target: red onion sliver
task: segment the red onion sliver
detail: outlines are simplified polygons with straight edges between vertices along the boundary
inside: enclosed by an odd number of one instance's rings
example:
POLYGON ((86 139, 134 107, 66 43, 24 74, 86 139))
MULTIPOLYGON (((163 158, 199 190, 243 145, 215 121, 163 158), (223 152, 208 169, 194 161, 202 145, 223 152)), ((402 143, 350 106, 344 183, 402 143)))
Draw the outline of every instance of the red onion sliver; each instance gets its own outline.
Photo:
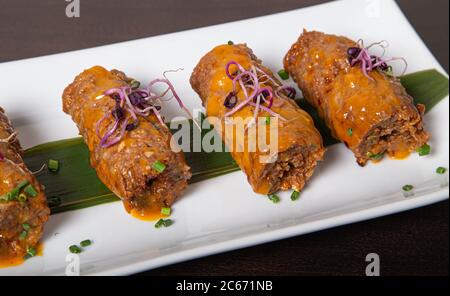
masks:
MULTIPOLYGON (((166 126, 162 117, 158 110, 161 101, 166 101, 175 97, 180 107, 192 118, 191 114, 182 101, 176 92, 174 87, 165 74, 172 71, 165 71, 163 74, 164 78, 156 79, 150 82, 146 89, 133 89, 128 86, 117 88, 112 88, 104 92, 104 95, 112 96, 116 93, 120 98, 120 107, 128 111, 136 124, 139 122, 138 116, 146 117, 150 115, 150 111, 154 113, 160 123, 164 126, 166 126), (151 90, 152 86, 157 83, 163 83, 167 85, 167 87, 163 93, 159 94, 151 90), (130 98, 131 94, 136 94, 139 96, 139 100, 133 100, 133 104, 130 98), (164 98, 170 91, 172 95, 170 98, 164 98)), ((120 141, 124 137, 129 118, 125 119, 123 123, 121 118, 116 120, 111 128, 107 131, 103 137, 100 136, 100 127, 103 122, 112 115, 112 111, 106 113, 96 124, 96 133, 100 139, 100 146, 106 148, 114 145, 120 141), (122 121, 122 124, 120 132, 118 136, 112 139, 109 138, 116 132, 122 121)), ((198 123, 194 121, 199 128, 198 123)))
POLYGON ((235 61, 231 61, 227 63, 225 67, 226 74, 232 81, 234 78, 229 72, 229 68, 231 65, 235 65, 237 66, 239 71, 244 72, 245 70, 240 64, 235 61))
MULTIPOLYGON (((252 65, 250 70, 245 70, 240 64, 235 61, 231 61, 226 64, 225 70, 226 74, 233 82, 233 92, 238 94, 237 87, 238 83, 243 92, 244 96, 244 100, 237 105, 231 110, 223 115, 227 117, 243 108, 244 106, 249 105, 255 107, 254 114, 254 122, 260 109, 272 115, 280 115, 269 109, 274 105, 274 100, 272 87, 267 87, 261 88, 261 85, 269 82, 276 87, 275 94, 279 95, 278 91, 285 88, 277 82, 268 74, 261 69, 252 65), (233 65, 237 66, 238 70, 235 77, 229 73, 229 67, 233 65), (268 98, 264 97, 264 92, 268 92, 269 94, 268 98), (252 89, 252 93, 248 95, 248 89, 252 89), (261 79, 257 76, 259 72, 261 79), (244 78, 249 77, 244 82, 244 78), (252 102, 256 98, 256 103, 252 102), (268 104, 267 107, 262 104, 268 104), (270 110, 270 112, 266 111, 270 110)), ((284 98, 278 98, 281 100, 284 98)))
POLYGON ((116 131, 118 126, 120 122, 120 120, 116 119, 114 124, 112 128, 109 129, 103 137, 100 142, 101 147, 105 148, 106 143, 111 135, 116 131))
MULTIPOLYGON (((101 142, 101 147, 103 148, 107 148, 112 146, 116 144, 123 139, 129 119, 127 118, 122 125, 120 132, 120 134, 116 137, 109 141, 107 141, 108 137, 102 144, 101 142)), ((116 131, 117 127, 119 121, 116 121, 115 128, 116 131)))
POLYGON ((361 69, 366 77, 371 80, 373 80, 373 78, 369 76, 369 72, 380 68, 384 71, 388 62, 396 60, 401 60, 405 63, 405 67, 403 71, 402 76, 406 72, 408 65, 407 61, 403 58, 392 58, 384 59, 383 57, 389 44, 384 40, 379 42, 373 43, 367 47, 364 47, 364 43, 362 40, 358 40, 358 44, 360 49, 360 53, 355 58, 349 55, 350 61, 350 65, 354 66, 359 63, 361 64, 361 69), (369 50, 374 46, 378 46, 382 48, 383 52, 380 56, 374 55, 370 55, 369 50), (385 41, 386 45, 383 44, 385 41))
POLYGON ((100 139, 101 137, 99 131, 101 123, 107 118, 112 115, 110 112, 106 112, 108 113, 105 113, 103 117, 96 123, 96 134, 100 139))
MULTIPOLYGON (((264 106, 260 106, 261 110, 262 110, 268 113, 273 116, 277 117, 285 121, 287 121, 287 119, 286 119, 279 114, 270 109, 268 109, 268 108, 264 106)), ((248 104, 254 107, 256 106, 256 104, 252 102, 251 102, 248 104)))

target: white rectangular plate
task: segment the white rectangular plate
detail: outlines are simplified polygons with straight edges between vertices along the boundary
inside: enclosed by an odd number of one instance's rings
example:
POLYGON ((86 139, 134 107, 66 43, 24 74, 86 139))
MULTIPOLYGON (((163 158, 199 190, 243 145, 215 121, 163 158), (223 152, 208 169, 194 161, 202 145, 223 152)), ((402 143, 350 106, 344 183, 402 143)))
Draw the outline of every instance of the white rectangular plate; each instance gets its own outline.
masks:
MULTIPOLYGON (((81 256, 81 275, 124 275, 203 256, 249 246, 381 216, 426 205, 449 198, 448 187, 441 187, 435 169, 439 166, 448 167, 449 135, 449 103, 447 98, 425 116, 426 126, 432 135, 432 155, 420 158, 416 154, 403 161, 388 160, 362 168, 357 165, 351 152, 342 145, 332 145, 297 203, 289 200, 289 193, 281 194, 282 202, 274 205, 265 197, 253 193, 242 172, 237 172, 189 186, 185 196, 173 206, 176 223, 168 229, 155 229, 152 223, 137 220, 126 214, 120 202, 54 215, 49 219, 43 238, 44 256, 31 259, 21 266, 0 270, 0 275, 60 275, 65 273, 68 246, 87 238, 95 241, 81 256), (416 185, 415 197, 405 198, 400 189, 405 184, 416 185)), ((445 73, 408 22, 393 0, 373 1, 348 0, 262 17, 204 28, 72 52, 0 64, 0 105, 4 107, 19 132, 21 142, 27 147, 50 141, 77 136, 77 128, 70 118, 61 111, 61 95, 64 88, 82 70, 97 64, 122 70, 132 77, 144 82, 160 76, 164 70, 182 68, 186 69, 170 76, 189 108, 201 108, 200 100, 189 85, 189 77, 193 68, 202 56, 215 46, 230 40, 247 43, 264 63, 275 71, 282 68, 282 57, 304 28, 342 35, 355 39, 363 38, 368 43, 383 40, 389 40, 388 56, 404 56, 409 62, 408 72, 434 68, 445 73)), ((172 101, 167 114, 170 117, 181 113, 172 101)))

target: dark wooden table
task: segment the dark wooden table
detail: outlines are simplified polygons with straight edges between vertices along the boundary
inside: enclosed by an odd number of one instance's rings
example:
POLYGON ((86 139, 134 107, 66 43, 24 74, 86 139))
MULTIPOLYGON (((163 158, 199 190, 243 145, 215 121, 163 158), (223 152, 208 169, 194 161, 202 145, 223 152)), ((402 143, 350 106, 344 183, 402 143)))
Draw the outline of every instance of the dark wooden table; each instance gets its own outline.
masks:
MULTIPOLYGON (((447 201, 427 207, 395 215, 235 251, 165 267, 143 273, 147 275, 363 275, 365 268, 365 255, 373 251, 381 256, 381 273, 385 275, 448 275, 449 261, 449 205, 447 201)), ((328 2, 323 0, 203 0, 140 0, 81 0, 81 18, 69 19, 65 14, 66 0, 0 0, 0 62, 25 58, 90 47, 225 22, 257 16, 328 2)), ((448 72, 449 40, 449 0, 397 0, 409 19, 443 66, 448 72)))

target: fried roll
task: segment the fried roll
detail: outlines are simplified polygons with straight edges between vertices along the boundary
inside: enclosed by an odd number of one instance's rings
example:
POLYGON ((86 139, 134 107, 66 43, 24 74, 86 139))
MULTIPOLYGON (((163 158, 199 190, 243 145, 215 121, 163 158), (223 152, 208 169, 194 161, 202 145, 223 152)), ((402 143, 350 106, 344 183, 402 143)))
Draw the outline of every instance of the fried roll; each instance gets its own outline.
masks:
MULTIPOLYGON (((293 189, 299 192, 311 176, 317 163, 323 157, 324 149, 321 136, 315 127, 312 118, 295 103, 288 95, 292 96, 294 90, 283 86, 274 76, 270 70, 263 66, 248 47, 242 44, 237 45, 229 44, 218 46, 204 56, 195 68, 190 79, 191 85, 201 98, 207 114, 208 118, 215 117, 224 128, 217 129, 222 138, 229 149, 233 158, 247 176, 248 181, 256 193, 269 194, 281 190, 293 189), (253 118, 257 112, 259 118, 269 118, 267 124, 272 125, 270 118, 278 118, 278 141, 277 148, 278 152, 273 162, 267 162, 261 161, 261 156, 266 156, 270 152, 258 148, 252 151, 247 144, 242 150, 229 148, 236 147, 236 142, 240 140, 236 133, 224 133, 228 119, 253 118)), ((249 138, 248 129, 244 133, 244 142, 248 144, 249 138)), ((209 120, 217 128, 217 124, 209 120)))
POLYGON ((129 94, 125 103, 116 91, 130 90, 134 81, 121 72, 116 70, 109 71, 99 66, 95 66, 79 74, 71 84, 63 92, 63 110, 72 117, 85 141, 90 152, 90 164, 95 169, 100 180, 115 194, 122 199, 126 210, 136 216, 144 218, 156 210, 159 214, 161 207, 168 207, 180 196, 191 176, 190 169, 186 163, 182 152, 174 153, 170 146, 171 132, 155 113, 131 113, 127 106, 134 109, 141 105, 139 93, 129 94), (105 142, 106 136, 101 135, 107 135, 111 138, 105 142))
POLYGON ((382 70, 388 66, 379 57, 366 55, 369 60, 367 65, 365 60, 358 64, 356 58, 361 58, 363 48, 357 43, 345 37, 330 35, 319 32, 310 32, 304 31, 285 56, 284 63, 285 70, 290 74, 297 83, 307 101, 315 107, 333 133, 334 137, 343 142, 347 147, 353 151, 359 165, 364 166, 368 160, 380 160, 385 153, 394 158, 404 158, 427 142, 429 137, 423 126, 422 117, 424 110, 424 105, 414 106, 412 97, 408 94, 398 79, 382 70), (376 66, 367 73, 368 64, 376 66))
POLYGON ((22 159, 22 152, 20 144, 9 121, 1 107, 0 110, 0 267, 21 263, 25 255, 34 256, 36 253, 36 247, 42 235, 44 224, 48 219, 50 212, 46 200, 43 187, 38 182, 34 176, 27 168, 22 159))

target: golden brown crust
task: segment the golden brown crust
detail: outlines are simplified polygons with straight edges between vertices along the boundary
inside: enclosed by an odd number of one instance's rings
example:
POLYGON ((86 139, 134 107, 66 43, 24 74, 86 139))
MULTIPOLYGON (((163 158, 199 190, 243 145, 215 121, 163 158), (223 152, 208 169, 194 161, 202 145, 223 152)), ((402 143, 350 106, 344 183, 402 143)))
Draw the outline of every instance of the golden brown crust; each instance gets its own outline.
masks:
POLYGON ((394 157, 400 157, 408 154, 428 141, 429 135, 424 131, 421 114, 413 104, 413 100, 408 94, 397 78, 392 78, 377 70, 370 72, 372 79, 368 79, 358 66, 351 67, 347 55, 347 48, 358 46, 355 42, 345 37, 330 35, 319 32, 310 32, 304 31, 285 56, 284 67, 297 83, 308 101, 317 108, 320 115, 326 122, 335 137, 346 144, 354 153, 359 164, 363 165, 370 159, 369 155, 374 155, 386 153, 394 157))
POLYGON ((22 162, 22 152, 21 147, 19 142, 14 135, 13 136, 14 131, 9 120, 6 115, 3 109, 0 106, 0 152, 6 157, 16 163, 22 162), (6 139, 8 139, 11 138, 11 140, 6 142, 6 139))
POLYGON ((4 139, 10 138, 11 140, 6 142, 0 142, 0 151, 4 158, 0 160, 0 198, 10 192, 25 180, 32 184, 38 193, 36 197, 28 197, 25 202, 20 202, 16 200, 0 200, 0 266, 6 260, 11 260, 11 258, 22 258, 26 253, 27 247, 35 247, 41 237, 43 231, 43 227, 49 216, 50 212, 47 205, 43 187, 38 182, 34 176, 26 167, 21 157, 21 153, 20 144, 16 138, 9 137, 13 134, 13 129, 3 110, 0 107, 0 138, 4 139), (26 236, 21 239, 20 235, 24 230, 23 224, 27 223, 30 227, 26 236))
MULTIPOLYGON (((115 107, 115 102, 111 97, 102 95, 105 91, 112 88, 126 86, 130 80, 124 73, 116 70, 108 71, 98 65, 82 72, 63 92, 63 111, 70 114, 77 125, 89 149, 91 166, 96 170, 99 177, 107 187, 122 199, 127 210, 143 210, 150 207, 170 206, 187 185, 187 181, 191 176, 189 168, 186 164, 182 153, 174 153, 170 147, 171 132, 158 121, 154 115, 145 118, 141 116, 138 128, 125 133, 124 138, 117 144, 108 148, 102 148, 96 130, 96 124, 106 113, 110 113, 115 107), (164 172, 160 174, 152 168, 152 163, 159 161, 166 165, 164 172)), ((112 123, 112 119, 106 119, 100 127, 100 135, 104 134, 112 123)))
MULTIPOLYGON (((318 160, 321 160, 324 152, 321 136, 315 128, 312 119, 307 113, 300 109, 294 101, 281 94, 274 96, 274 105, 271 110, 283 116, 287 121, 279 120, 278 137, 278 160, 274 163, 261 163, 261 156, 267 156, 268 152, 259 150, 251 151, 246 147, 242 153, 235 150, 230 153, 245 174, 254 191, 258 193, 266 194, 289 189, 301 190, 311 175, 318 160)), ((224 116, 229 110, 224 105, 224 100, 232 90, 232 83, 225 73, 225 66, 231 59, 242 65, 245 69, 249 69, 253 66, 257 67, 267 73, 274 80, 279 83, 269 69, 265 68, 245 44, 238 45, 222 45, 218 46, 204 56, 196 66, 190 78, 191 86, 200 96, 206 109, 207 115, 220 118, 224 127, 224 116)), ((254 107, 247 106, 230 116, 234 119, 253 117, 254 107)), ((222 133, 222 138, 229 147, 234 147, 237 141, 235 137, 222 133)), ((241 90, 238 94, 238 103, 243 101, 244 97, 241 90)), ((264 87, 277 88, 270 82, 264 82, 264 87)), ((244 134, 244 142, 248 144, 248 134, 244 134)), ((264 117, 270 115, 262 111, 259 116, 264 117)))

